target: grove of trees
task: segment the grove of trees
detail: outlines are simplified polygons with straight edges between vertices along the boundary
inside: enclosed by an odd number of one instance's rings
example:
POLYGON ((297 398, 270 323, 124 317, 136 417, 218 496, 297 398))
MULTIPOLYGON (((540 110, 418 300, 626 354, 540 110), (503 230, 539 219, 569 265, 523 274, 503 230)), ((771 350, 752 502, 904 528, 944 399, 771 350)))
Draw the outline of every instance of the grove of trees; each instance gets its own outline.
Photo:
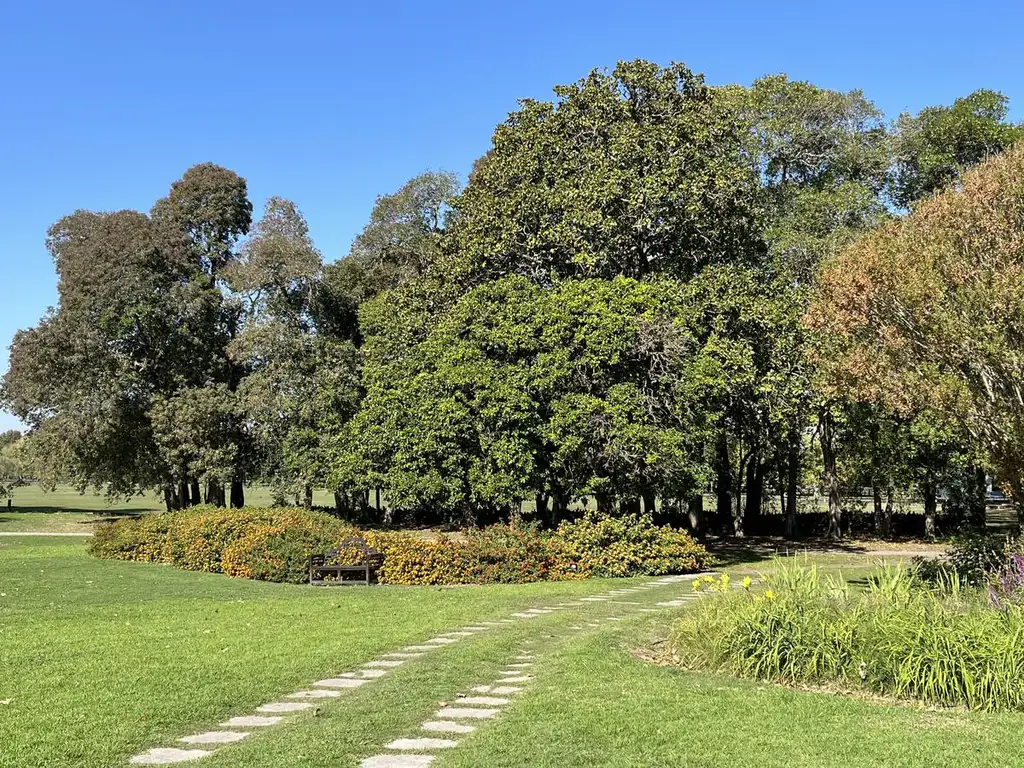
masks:
POLYGON ((842 535, 848 488, 871 487, 874 526, 884 536, 902 499, 919 498, 932 527, 940 499, 962 524, 980 524, 987 476, 994 474, 1020 498, 1024 471, 1021 308, 1024 295, 1024 150, 1010 149, 1024 131, 1009 120, 1006 97, 986 89, 890 122, 860 91, 841 93, 776 75, 742 86, 713 87, 684 66, 631 61, 555 89, 553 102, 523 101, 499 127, 462 189, 453 173, 427 171, 380 199, 347 256, 325 264, 295 203, 272 197, 256 222, 243 178, 212 163, 192 167, 147 212, 74 212, 50 227, 47 243, 59 276, 59 302, 34 327, 16 334, 0 400, 29 427, 17 455, 41 482, 65 481, 123 496, 158 488, 170 510, 202 502, 241 506, 248 483, 269 484, 278 496, 311 503, 313 487, 334 491, 338 514, 383 522, 483 524, 527 515, 549 525, 576 513, 582 499, 609 515, 645 509, 661 521, 738 536, 763 531, 769 507, 781 513, 787 534, 800 534, 800 499, 811 486, 827 499, 829 533, 842 535))

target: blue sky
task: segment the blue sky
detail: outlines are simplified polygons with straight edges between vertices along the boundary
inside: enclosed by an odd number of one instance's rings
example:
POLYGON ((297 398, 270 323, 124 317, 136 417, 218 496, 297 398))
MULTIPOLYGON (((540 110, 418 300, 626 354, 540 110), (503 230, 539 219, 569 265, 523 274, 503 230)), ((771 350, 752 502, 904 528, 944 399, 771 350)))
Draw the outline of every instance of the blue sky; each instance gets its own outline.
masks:
MULTIPOLYGON (((312 0, 230 2, 221 0, 55 2, 0 2, 0 337, 5 345, 17 328, 31 326, 55 299, 55 275, 44 245, 46 228, 74 209, 147 209, 188 166, 208 160, 227 166, 246 176, 257 211, 270 194, 292 198, 303 210, 325 259, 340 258, 367 218, 375 197, 429 167, 465 173, 486 149, 494 126, 524 97, 548 98, 552 84, 574 81, 592 68, 639 56, 662 63, 683 61, 714 83, 746 82, 775 71, 837 89, 861 88, 889 116, 954 99, 982 86, 1010 95, 1016 120, 1024 107, 1024 78, 1019 62, 1024 36, 1024 4, 1013 2, 877 2, 839 3, 658 0, 500 3, 454 0, 445 3, 312 0)), ((0 413, 0 429, 17 423, 0 413)))

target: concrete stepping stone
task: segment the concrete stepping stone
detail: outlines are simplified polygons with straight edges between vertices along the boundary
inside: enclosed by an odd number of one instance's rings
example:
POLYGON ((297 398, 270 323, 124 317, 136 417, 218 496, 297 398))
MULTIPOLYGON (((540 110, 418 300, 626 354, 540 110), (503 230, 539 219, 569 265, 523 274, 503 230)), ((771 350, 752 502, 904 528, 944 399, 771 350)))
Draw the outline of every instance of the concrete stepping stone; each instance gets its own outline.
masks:
POLYGON ((516 663, 511 663, 507 665, 510 668, 528 668, 533 666, 533 662, 518 662, 516 663))
POLYGON ((340 691, 328 688, 315 689, 299 691, 286 695, 285 698, 290 699, 317 699, 336 698, 341 695, 340 691))
POLYGON ((593 628, 598 627, 601 625, 597 623, 588 623, 588 625, 586 626, 593 628))
POLYGON ((503 706, 509 703, 509 699, 505 698, 488 696, 461 697, 455 702, 459 705, 494 706, 503 706))
POLYGON ((457 742, 449 739, 435 738, 428 738, 403 738, 397 739, 386 745, 386 748, 397 750, 412 750, 410 751, 422 750, 445 749, 457 746, 457 742))
POLYGON ((554 611, 550 609, 529 609, 524 612, 537 615, 542 615, 549 614, 554 611))
POLYGON ((491 689, 490 693, 497 694, 503 696, 519 693, 523 690, 521 687, 511 686, 496 686, 491 689))
POLYGON ((515 622, 511 619, 506 619, 508 618, 499 620, 499 623, 506 624, 513 623, 515 622))
POLYGON ((336 688, 341 689, 356 688, 361 686, 368 682, 367 679, 348 677, 343 677, 339 678, 331 678, 318 681, 312 685, 327 688, 336 688))
POLYGON ((458 707, 446 707, 441 709, 436 713, 435 717, 442 720, 449 719, 453 720, 470 719, 491 719, 500 712, 496 709, 466 708, 458 707))
POLYGON ((460 733, 462 734, 469 733, 475 730, 475 726, 459 723, 452 721, 428 721, 421 725, 422 729, 430 732, 453 733, 460 733))
POLYGON ((131 757, 129 763, 137 765, 165 765, 195 760, 208 756, 212 753, 206 750, 170 748, 154 748, 147 752, 131 757))
POLYGON ((640 612, 659 612, 655 609, 649 608, 642 608, 641 607, 640 612))
POLYGON ((470 631, 475 632, 484 631, 488 628, 485 626, 469 626, 462 629, 465 631, 470 631))
POLYGON ((606 621, 619 621, 623 620, 622 617, 607 617, 606 621))
POLYGON ((586 598, 580 598, 584 601, 589 602, 601 602, 609 600, 607 597, 584 597, 586 598))
POLYGON ((434 650, 439 646, 435 645, 411 645, 413 646, 408 646, 403 649, 405 651, 425 651, 434 650))
POLYGON ((258 712, 273 713, 294 712, 301 711, 312 708, 313 704, 309 703, 295 702, 272 702, 256 708, 258 712))
POLYGON ((389 653, 383 654, 384 657, 391 658, 399 658, 403 659, 423 657, 424 652, 393 652, 389 653))
POLYGON ((641 603, 634 601, 615 600, 617 601, 611 601, 616 604, 621 605, 641 605, 641 603))
POLYGON ((682 600, 674 600, 670 601, 657 602, 659 603, 655 604, 660 607, 679 607, 684 604, 682 600))
POLYGON ((233 728, 234 727, 269 727, 279 724, 283 721, 283 717, 265 716, 238 716, 220 724, 223 727, 233 728))
POLYGON ((389 659, 382 660, 377 660, 369 662, 363 665, 366 668, 392 668, 400 666, 405 663, 405 660, 389 659))
POLYGON ((365 679, 375 679, 383 676, 387 674, 387 670, 383 669, 368 668, 360 670, 360 676, 365 679))
POLYGON ((518 675, 512 675, 497 680, 496 682, 500 684, 522 682, 526 682, 532 679, 532 676, 518 675))
POLYGON ((517 618, 521 618, 530 619, 538 617, 536 614, 524 613, 513 613, 510 615, 517 618))
POLYGON ((457 640, 452 638, 439 636, 426 641, 427 644, 438 645, 442 645, 451 644, 457 642, 457 640))
POLYGON ((490 627, 496 626, 500 625, 501 621, 486 621, 484 622, 480 622, 484 625, 490 627))
POLYGON ((237 742, 249 737, 249 732, 217 731, 211 731, 181 738, 179 741, 183 743, 204 745, 209 744, 228 744, 237 742))
POLYGON ((466 631, 455 631, 447 633, 447 636, 452 637, 468 637, 472 636, 476 634, 476 632, 466 631))
POLYGON ((361 768, 424 768, 432 763, 436 757, 432 755, 390 754, 370 757, 364 760, 360 763, 361 768))

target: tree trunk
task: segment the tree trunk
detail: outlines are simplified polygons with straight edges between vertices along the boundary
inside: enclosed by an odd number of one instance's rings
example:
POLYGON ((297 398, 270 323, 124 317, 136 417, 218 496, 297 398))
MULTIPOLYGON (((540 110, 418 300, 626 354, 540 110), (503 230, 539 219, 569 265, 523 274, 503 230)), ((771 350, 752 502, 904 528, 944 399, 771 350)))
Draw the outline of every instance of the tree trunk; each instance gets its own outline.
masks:
POLYGON ((873 476, 872 481, 873 515, 874 515, 874 531, 877 536, 883 536, 882 530, 883 528, 883 508, 881 490, 876 479, 873 476))
POLYGON ((192 478, 190 485, 190 496, 192 505, 199 505, 202 501, 202 494, 200 484, 197 478, 192 478))
POLYGON ((173 511, 175 507, 175 502, 173 492, 170 486, 164 486, 163 493, 166 511, 169 512, 173 511))
POLYGON ((335 490, 333 493, 336 515, 340 517, 344 516, 346 512, 343 494, 339 490, 335 490))
POLYGON ((534 519, 546 524, 549 512, 548 507, 548 495, 542 491, 535 494, 535 508, 534 519))
POLYGON ((244 490, 243 482, 239 479, 233 479, 230 488, 230 503, 232 508, 243 508, 245 505, 244 490))
POLYGON ((754 454, 749 461, 747 469, 747 485, 745 517, 745 531, 751 535, 758 535, 761 531, 761 518, 763 510, 764 480, 765 468, 758 455, 754 454))
MULTIPOLYGON (((313 490, 312 486, 308 484, 304 486, 303 507, 308 510, 312 508, 313 498, 313 490)), ((232 491, 232 495, 234 495, 234 488, 232 491)))
POLYGON ((600 492, 596 494, 596 499, 597 509, 600 514, 604 516, 610 516, 613 514, 614 506, 614 498, 606 492, 600 492))
POLYGON ((797 514, 798 510, 797 499, 800 469, 801 445, 800 433, 797 424, 792 424, 789 430, 787 452, 786 501, 785 511, 786 521, 786 535, 793 538, 798 534, 797 527, 797 514))
POLYGON ((892 530, 892 520, 894 496, 894 487, 888 486, 886 490, 886 501, 883 515, 882 538, 890 538, 892 530))
POLYGON ((842 539, 841 518, 841 510, 835 448, 834 421, 830 410, 826 409, 823 413, 821 419, 820 437, 824 474, 824 485, 828 499, 828 537, 836 539, 842 539))
POLYGON ((969 525, 973 530, 983 532, 986 526, 987 479, 984 468, 976 465, 973 469, 974 478, 973 487, 973 493, 969 503, 969 525))
POLYGON ((551 528, 557 528, 560 523, 567 515, 569 496, 562 492, 556 492, 552 494, 551 528))
POLYGON ((935 527, 937 507, 937 502, 936 485, 933 477, 929 474, 925 481, 922 488, 924 500, 924 534, 926 539, 931 540, 935 539, 935 527))
POLYGON ((708 527, 717 533, 723 531, 732 514, 731 471, 729 464, 729 458, 727 438, 724 432, 720 435, 716 449, 716 504, 715 519, 708 527))
POLYGON ((183 479, 178 482, 178 496, 180 507, 183 509, 189 507, 191 503, 189 495, 189 484, 187 480, 183 479))
POLYGON ((688 502, 688 517, 689 527, 692 533, 696 536, 703 536, 704 532, 704 498, 702 493, 695 493, 690 498, 688 502))

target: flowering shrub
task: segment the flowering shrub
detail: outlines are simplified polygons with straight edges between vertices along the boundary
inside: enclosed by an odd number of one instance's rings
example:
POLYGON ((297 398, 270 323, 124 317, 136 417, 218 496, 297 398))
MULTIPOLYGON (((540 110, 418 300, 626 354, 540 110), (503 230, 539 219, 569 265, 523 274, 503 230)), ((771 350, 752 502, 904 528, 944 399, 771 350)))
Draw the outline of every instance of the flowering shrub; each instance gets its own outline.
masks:
POLYGON ((660 575, 698 571, 710 566, 712 559, 707 550, 686 533, 669 527, 656 526, 649 515, 614 517, 603 517, 591 512, 576 521, 562 523, 553 539, 559 562, 575 564, 581 576, 620 577, 639 575, 660 575))
POLYGON ((458 537, 425 538, 404 532, 360 531, 323 513, 292 508, 234 510, 199 506, 185 511, 121 520, 100 527, 88 547, 96 557, 169 563, 188 570, 215 572, 253 579, 300 583, 308 579, 308 555, 329 550, 351 536, 361 536, 385 557, 377 577, 381 584, 434 585, 513 583, 605 576, 657 575, 688 572, 706 567, 711 560, 706 550, 685 533, 653 525, 649 517, 602 519, 592 514, 574 523, 565 523, 554 533, 543 533, 534 526, 493 526, 458 537))

